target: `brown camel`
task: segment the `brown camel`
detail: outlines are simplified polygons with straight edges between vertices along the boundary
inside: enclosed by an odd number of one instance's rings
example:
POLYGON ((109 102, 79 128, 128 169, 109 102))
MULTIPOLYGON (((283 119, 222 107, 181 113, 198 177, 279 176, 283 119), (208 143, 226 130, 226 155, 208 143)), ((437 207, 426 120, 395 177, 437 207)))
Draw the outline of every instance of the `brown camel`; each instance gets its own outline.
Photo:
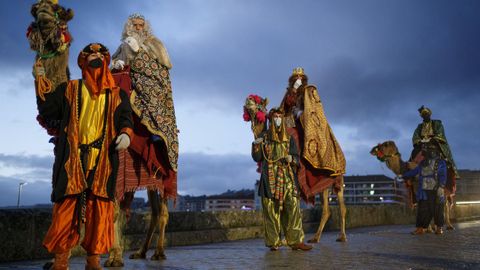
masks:
MULTIPOLYGON (((30 48, 36 52, 34 68, 36 91, 39 96, 44 100, 44 94, 53 92, 57 86, 68 81, 69 77, 68 61, 69 53, 69 49, 72 38, 68 30, 67 22, 73 18, 73 10, 65 8, 57 4, 52 0, 41 0, 31 6, 31 14, 35 20, 29 26, 27 32, 27 38, 29 42, 30 48), (44 68, 44 75, 38 75, 37 68, 44 68)), ((54 122, 48 122, 38 115, 37 119, 41 126, 44 127, 49 135, 56 137, 59 132, 57 129, 58 123, 54 122)))
MULTIPOLYGON (((403 161, 396 145, 393 141, 385 141, 372 148, 370 153, 382 162, 385 162, 386 166, 396 175, 402 175, 405 171, 413 169, 422 161, 417 157, 412 161, 407 162, 403 161)), ((448 230, 453 230, 454 228, 451 223, 450 216, 451 209, 453 206, 453 198, 454 194, 452 190, 448 188, 450 186, 447 184, 445 191, 445 195, 447 199, 445 201, 445 222, 448 230)), ((415 208, 415 196, 418 185, 418 180, 414 179, 406 179, 405 184, 408 191, 408 201, 411 208, 415 208)))
MULTIPOLYGON (((162 196, 163 186, 161 183, 164 179, 161 173, 153 175, 146 167, 145 163, 139 155, 130 149, 124 150, 119 153, 120 160, 117 181, 117 192, 116 196, 117 200, 115 209, 114 226, 115 233, 114 244, 109 252, 109 257, 104 264, 105 267, 120 267, 124 266, 123 255, 124 247, 121 243, 123 238, 123 225, 125 225, 130 215, 130 205, 133 199, 135 190, 142 189, 147 189, 148 199, 151 210, 151 218, 145 241, 141 248, 134 253, 130 255, 129 259, 144 259, 152 241, 153 235, 158 226, 159 236, 157 242, 155 253, 151 256, 150 260, 159 260, 166 259, 165 250, 165 230, 168 223, 169 216, 166 196, 162 196), (135 173, 126 173, 127 168, 135 173)), ((129 69, 118 71, 114 70, 112 73, 117 84, 129 94, 131 83, 129 69)), ((135 121, 135 127, 134 132, 144 133, 145 129, 138 121, 135 121)), ((134 140, 140 138, 135 135, 134 140)), ((137 115, 133 115, 134 119, 137 115)))

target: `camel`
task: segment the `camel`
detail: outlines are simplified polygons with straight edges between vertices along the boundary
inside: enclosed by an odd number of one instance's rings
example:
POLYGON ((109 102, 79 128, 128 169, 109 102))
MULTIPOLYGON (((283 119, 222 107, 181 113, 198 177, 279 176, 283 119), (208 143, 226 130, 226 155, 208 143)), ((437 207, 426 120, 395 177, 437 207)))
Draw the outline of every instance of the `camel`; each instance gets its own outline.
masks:
MULTIPOLYGON (((338 203, 340 208, 340 233, 336 241, 341 242, 346 242, 347 240, 345 227, 346 221, 346 208, 344 200, 344 179, 342 174, 337 176, 325 176, 325 180, 330 182, 331 184, 325 187, 322 192, 322 200, 323 204, 321 221, 318 228, 314 236, 307 241, 310 243, 317 243, 319 242, 324 228, 331 214, 329 206, 329 201, 330 189, 335 186, 334 190, 337 194, 338 203)), ((251 122, 251 127, 255 140, 264 131, 267 129, 266 120, 266 116, 268 101, 267 97, 264 99, 255 95, 249 95, 245 101, 243 119, 251 122)), ((298 177, 305 177, 305 167, 302 161, 298 173, 298 177)), ((308 202, 308 199, 313 199, 316 194, 309 194, 307 195, 302 193, 302 199, 308 202)), ((290 133, 292 133, 298 145, 298 135, 293 129, 289 129, 290 133)))
MULTIPOLYGON (((69 79, 68 59, 69 53, 69 48, 72 38, 68 30, 67 22, 73 18, 73 10, 67 9, 57 4, 55 0, 41 0, 31 6, 31 14, 35 20, 29 26, 27 32, 27 37, 31 49, 36 52, 34 68, 35 74, 38 67, 44 69, 45 75, 40 76, 36 76, 35 80, 37 95, 44 100, 44 94, 49 93, 54 91, 59 84, 66 83, 69 79)), ((56 129, 57 123, 49 122, 37 115, 37 120, 42 127, 44 127, 49 135, 56 137, 59 131, 56 129)))
MULTIPOLYGON (((145 241, 141 248, 129 256, 129 259, 146 259, 146 253, 150 247, 154 232, 158 226, 159 234, 154 254, 149 258, 152 260, 162 260, 166 259, 165 250, 165 230, 168 223, 169 216, 168 209, 168 200, 161 195, 157 187, 152 185, 151 181, 147 183, 136 185, 134 190, 143 189, 147 189, 148 199, 151 210, 151 218, 145 241)), ((125 191, 125 187, 117 180, 117 192, 116 196, 117 200, 115 204, 114 231, 115 231, 114 244, 110 250, 108 259, 104 263, 104 267, 120 267, 124 266, 123 255, 124 248, 121 243, 123 238, 123 225, 125 225, 130 215, 130 205, 134 196, 134 191, 125 191)), ((120 71, 114 70, 112 73, 116 83, 124 89, 130 94, 130 88, 131 82, 128 68, 120 71)), ((137 155, 131 153, 130 150, 124 150, 119 153, 120 158, 119 171, 119 176, 126 178, 126 173, 122 171, 125 167, 125 164, 130 161, 138 162, 141 158, 137 155)), ((144 179, 151 178, 151 176, 146 169, 135 173, 136 180, 144 179)), ((163 181, 157 174, 155 181, 163 181)), ((137 132, 140 127, 136 124, 134 132, 137 132)))
MULTIPOLYGON (((418 157, 411 161, 407 162, 403 161, 396 145, 393 141, 385 141, 372 148, 370 153, 382 162, 385 162, 386 166, 396 175, 402 175, 405 171, 413 169, 422 161, 418 157)), ((445 189, 445 197, 447 198, 445 201, 445 221, 447 230, 453 230, 454 228, 451 222, 451 209, 454 205, 453 200, 454 193, 449 187, 448 183, 445 189)), ((408 201, 412 210, 415 206, 415 194, 418 184, 418 180, 406 179, 405 184, 408 191, 408 201)), ((447 182, 449 181, 447 178, 447 182)))

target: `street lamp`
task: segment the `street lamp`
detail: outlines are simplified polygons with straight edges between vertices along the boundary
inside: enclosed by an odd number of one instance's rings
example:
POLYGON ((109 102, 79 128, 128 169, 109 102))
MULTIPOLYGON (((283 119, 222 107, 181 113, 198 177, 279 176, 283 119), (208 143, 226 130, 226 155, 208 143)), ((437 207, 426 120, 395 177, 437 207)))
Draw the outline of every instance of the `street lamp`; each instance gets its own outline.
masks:
POLYGON ((21 207, 20 206, 20 201, 22 186, 26 185, 28 183, 26 182, 20 182, 19 185, 18 193, 17 202, 17 208, 21 207))

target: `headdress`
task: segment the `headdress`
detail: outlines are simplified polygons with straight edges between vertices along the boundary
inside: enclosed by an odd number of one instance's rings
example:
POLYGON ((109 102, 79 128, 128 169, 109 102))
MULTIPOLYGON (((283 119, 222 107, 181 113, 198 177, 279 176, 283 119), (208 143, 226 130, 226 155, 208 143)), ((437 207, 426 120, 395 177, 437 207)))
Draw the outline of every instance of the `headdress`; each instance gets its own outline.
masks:
POLYGON ((108 67, 110 60, 110 54, 107 48, 103 45, 99 43, 91 43, 84 48, 79 54, 77 62, 82 71, 82 77, 85 84, 91 93, 96 96, 100 94, 102 90, 106 89, 110 89, 113 91, 119 90, 108 67), (104 56, 103 63, 102 67, 94 70, 88 67, 88 63, 87 59, 89 55, 94 53, 100 53, 104 56))
POLYGON ((130 19, 140 19, 145 20, 145 17, 142 15, 138 13, 134 13, 132 14, 127 18, 130 19))
POLYGON ((300 76, 304 85, 307 85, 308 83, 308 77, 305 73, 303 68, 301 67, 298 67, 294 68, 292 73, 290 77, 289 78, 289 83, 291 87, 293 84, 297 79, 300 76))
POLYGON ((432 113, 431 109, 428 108, 423 105, 418 109, 418 110, 421 116, 423 114, 427 114, 431 115, 432 113))
POLYGON ((283 142, 288 141, 289 139, 286 129, 285 124, 284 111, 279 108, 272 108, 269 112, 268 116, 269 118, 269 128, 268 133, 269 139, 270 141, 283 142), (282 122, 279 128, 276 126, 273 120, 273 116, 276 112, 282 115, 282 122))
POLYGON ((297 67, 293 69, 292 76, 300 76, 305 75, 304 70, 302 67, 297 67))
POLYGON ((103 45, 104 44, 96 43, 89 43, 80 53, 77 62, 80 68, 83 69, 83 66, 88 56, 93 53, 99 52, 103 55, 104 55, 106 62, 107 60, 107 66, 110 62, 110 54, 108 48, 103 45))

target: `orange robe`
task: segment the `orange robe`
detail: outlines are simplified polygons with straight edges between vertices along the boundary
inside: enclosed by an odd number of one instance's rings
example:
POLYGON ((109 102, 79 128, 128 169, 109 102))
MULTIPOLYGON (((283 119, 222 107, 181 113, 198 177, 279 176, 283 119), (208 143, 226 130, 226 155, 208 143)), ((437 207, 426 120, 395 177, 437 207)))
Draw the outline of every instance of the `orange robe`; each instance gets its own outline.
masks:
POLYGON ((44 239, 43 244, 50 253, 65 253, 78 244, 80 238, 79 231, 80 222, 85 221, 85 236, 81 244, 88 254, 100 254, 107 253, 114 240, 113 220, 114 206, 113 201, 117 167, 118 163, 118 156, 114 148, 116 135, 124 132, 133 138, 132 128, 131 111, 126 94, 116 89, 103 91, 96 97, 92 97, 80 80, 74 80, 46 96, 45 101, 37 100, 40 115, 45 119, 61 121, 60 132, 55 148, 55 162, 54 166, 52 199, 54 203, 52 223, 44 239), (88 150, 82 149, 85 145, 89 145, 88 150), (98 142, 95 146, 91 146, 93 142, 98 142), (82 159, 82 150, 84 155, 87 158, 82 159))

